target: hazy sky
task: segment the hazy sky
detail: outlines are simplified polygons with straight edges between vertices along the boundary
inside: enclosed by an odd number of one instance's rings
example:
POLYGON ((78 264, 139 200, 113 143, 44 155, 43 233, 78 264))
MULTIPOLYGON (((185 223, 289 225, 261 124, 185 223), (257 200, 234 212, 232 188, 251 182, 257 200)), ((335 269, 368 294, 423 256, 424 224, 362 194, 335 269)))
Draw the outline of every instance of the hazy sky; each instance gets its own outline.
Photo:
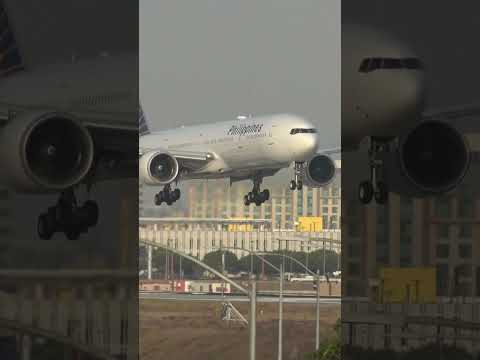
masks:
POLYGON ((340 0, 305 0, 301 1, 281 0, 258 1, 212 0, 193 1, 173 0, 140 0, 140 91, 141 101, 152 128, 163 129, 175 126, 232 119, 241 114, 265 114, 283 112, 292 112, 309 118, 319 126, 322 145, 327 147, 340 145, 340 79, 341 17, 340 0))

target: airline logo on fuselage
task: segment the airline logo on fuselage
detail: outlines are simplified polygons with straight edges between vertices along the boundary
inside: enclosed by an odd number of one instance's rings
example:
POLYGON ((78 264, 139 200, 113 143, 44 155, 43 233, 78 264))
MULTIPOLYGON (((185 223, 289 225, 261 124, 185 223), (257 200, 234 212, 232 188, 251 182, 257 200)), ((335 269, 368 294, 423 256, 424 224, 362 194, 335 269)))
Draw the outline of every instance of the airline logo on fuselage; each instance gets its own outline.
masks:
POLYGON ((227 135, 242 135, 258 133, 260 132, 263 126, 263 124, 253 124, 249 125, 238 125, 240 126, 235 125, 231 126, 227 133, 227 135))

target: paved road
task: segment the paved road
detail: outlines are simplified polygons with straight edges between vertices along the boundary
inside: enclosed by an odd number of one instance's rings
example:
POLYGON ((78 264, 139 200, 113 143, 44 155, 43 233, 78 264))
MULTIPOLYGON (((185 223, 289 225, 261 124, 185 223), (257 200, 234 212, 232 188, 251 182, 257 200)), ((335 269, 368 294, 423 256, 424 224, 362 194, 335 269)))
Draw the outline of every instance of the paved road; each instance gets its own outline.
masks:
MULTIPOLYGON (((241 295, 231 295, 223 297, 221 295, 201 294, 181 294, 173 293, 151 292, 139 292, 139 299, 169 300, 190 301, 218 301, 218 302, 226 300, 234 302, 247 302, 249 301, 248 297, 241 295)), ((295 296, 288 296, 284 298, 284 303, 305 304, 316 304, 316 297, 295 296)), ((272 296, 265 296, 259 295, 256 300, 259 302, 271 303, 278 302, 278 297, 272 296)), ((340 298, 325 298, 320 298, 320 304, 340 304, 341 300, 340 298)))

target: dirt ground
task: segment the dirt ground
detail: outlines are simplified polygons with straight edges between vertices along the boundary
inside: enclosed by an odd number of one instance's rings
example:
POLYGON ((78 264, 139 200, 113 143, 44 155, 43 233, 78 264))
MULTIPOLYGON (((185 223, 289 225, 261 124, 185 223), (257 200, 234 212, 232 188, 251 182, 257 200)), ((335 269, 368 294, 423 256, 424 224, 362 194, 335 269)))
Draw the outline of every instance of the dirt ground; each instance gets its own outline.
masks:
MULTIPOLYGON (((220 302, 190 302, 147 300, 141 300, 140 305, 140 359, 145 360, 243 360, 248 359, 249 341, 248 328, 234 323, 227 323, 220 318, 222 306, 220 302)), ((283 359, 288 360, 303 360, 307 354, 314 350, 315 340, 315 305, 295 304, 284 304, 284 348, 283 359)), ((278 304, 272 304, 258 303, 257 308, 257 360, 270 360, 276 357, 277 352, 278 324, 278 304)), ((321 328, 321 338, 332 337, 333 325, 340 315, 340 305, 322 305, 320 314, 321 328)), ((248 303, 237 303, 234 304, 248 320, 248 303)))

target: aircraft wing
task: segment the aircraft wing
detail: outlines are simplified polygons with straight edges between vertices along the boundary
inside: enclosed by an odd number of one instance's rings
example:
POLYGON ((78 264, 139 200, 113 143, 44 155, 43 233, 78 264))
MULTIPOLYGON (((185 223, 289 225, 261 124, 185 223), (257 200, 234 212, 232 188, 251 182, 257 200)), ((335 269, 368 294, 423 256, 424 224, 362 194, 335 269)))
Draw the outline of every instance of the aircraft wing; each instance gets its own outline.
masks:
POLYGON ((176 150, 170 151, 169 149, 169 153, 173 155, 177 160, 179 162, 180 168, 189 172, 201 169, 202 168, 207 165, 207 163, 215 158, 213 154, 206 152, 202 152, 182 151, 176 150))
POLYGON ((114 179, 130 179, 138 177, 138 159, 137 155, 138 149, 138 129, 129 129, 105 127, 96 126, 92 127, 87 126, 95 146, 95 166, 92 168, 94 181, 104 181, 114 179))
POLYGON ((453 126, 458 130, 463 133, 476 132, 480 132, 480 104, 466 104, 468 105, 463 105, 443 108, 431 109, 424 112, 421 119, 425 121, 430 120, 437 120, 446 122, 453 126))
POLYGON ((342 150, 341 147, 334 147, 336 148, 319 149, 321 150, 317 151, 317 154, 320 154, 329 155, 341 153, 342 150))

